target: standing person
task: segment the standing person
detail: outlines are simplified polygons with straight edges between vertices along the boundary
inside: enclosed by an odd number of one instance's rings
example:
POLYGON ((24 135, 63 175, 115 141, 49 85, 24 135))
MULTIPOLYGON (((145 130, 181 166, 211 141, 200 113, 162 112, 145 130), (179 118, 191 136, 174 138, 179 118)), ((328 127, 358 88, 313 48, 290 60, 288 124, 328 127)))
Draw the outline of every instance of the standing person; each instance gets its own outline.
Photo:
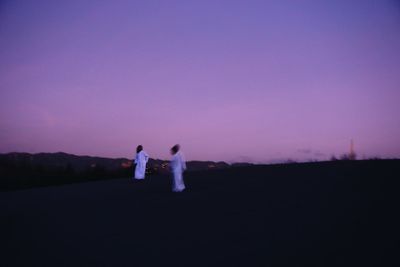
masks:
POLYGON ((179 151, 180 149, 180 145, 176 145, 171 148, 171 150, 172 158, 170 164, 171 171, 173 176, 172 183, 172 191, 175 192, 182 192, 185 188, 185 186, 182 173, 186 170, 186 165, 185 160, 183 154, 179 151))
POLYGON ((148 154, 143 150, 143 146, 141 145, 140 144, 137 148, 136 152, 137 152, 134 162, 136 165, 134 174, 134 178, 140 180, 145 178, 146 166, 147 163, 149 158, 148 154))

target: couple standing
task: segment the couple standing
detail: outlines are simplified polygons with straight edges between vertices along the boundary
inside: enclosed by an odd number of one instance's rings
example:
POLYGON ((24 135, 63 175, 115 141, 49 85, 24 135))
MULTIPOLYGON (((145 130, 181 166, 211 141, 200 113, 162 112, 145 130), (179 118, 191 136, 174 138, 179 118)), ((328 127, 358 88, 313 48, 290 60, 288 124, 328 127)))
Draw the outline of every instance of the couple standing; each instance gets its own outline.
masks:
MULTIPOLYGON (((180 151, 180 145, 174 145, 171 149, 172 158, 170 164, 170 168, 173 175, 172 184, 172 192, 179 192, 184 191, 185 187, 183 179, 183 173, 186 169, 186 165, 185 160, 183 155, 180 151)), ((148 161, 149 157, 147 153, 143 149, 143 148, 140 144, 137 148, 137 152, 134 163, 136 164, 135 171, 135 179, 144 179, 145 177, 146 165, 148 161)))

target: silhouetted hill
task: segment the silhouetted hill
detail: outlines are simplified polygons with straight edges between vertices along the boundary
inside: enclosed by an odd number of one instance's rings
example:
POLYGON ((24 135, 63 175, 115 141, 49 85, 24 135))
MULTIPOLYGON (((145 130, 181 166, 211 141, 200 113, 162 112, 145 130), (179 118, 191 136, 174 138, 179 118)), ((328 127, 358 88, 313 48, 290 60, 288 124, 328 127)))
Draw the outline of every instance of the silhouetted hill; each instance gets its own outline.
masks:
MULTIPOLYGON (((36 154, 24 153, 14 153, 0 154, 0 190, 12 190, 40 186, 57 185, 77 182, 127 177, 132 177, 134 167, 131 159, 119 158, 113 159, 109 158, 86 156, 80 156, 59 152, 57 153, 40 153, 36 154)), ((250 163, 234 163, 230 165, 224 162, 200 161, 187 161, 188 172, 196 171, 234 169, 236 170, 247 167, 253 170, 265 165, 254 165, 250 163)), ((169 161, 157 159, 149 159, 147 166, 147 175, 165 174, 169 173, 169 161)), ((316 164, 314 166, 326 166, 323 164, 334 165, 336 161, 331 162, 297 163, 289 162, 283 165, 293 165, 310 166, 306 164, 316 164)), ((347 164, 354 166, 366 161, 337 161, 338 166, 343 166, 347 164)))
POLYGON ((100 167, 106 170, 116 170, 125 167, 125 164, 130 164, 130 160, 122 158, 115 159, 87 156, 80 156, 59 152, 57 153, 40 153, 36 154, 22 153, 16 153, 0 154, 0 163, 2 166, 13 167, 17 168, 22 167, 35 169, 36 168, 41 168, 49 170, 61 170, 69 168, 76 172, 81 172, 91 168, 100 167))
MULTIPOLYGON (((60 152, 58 153, 40 153, 36 154, 22 153, 16 153, 0 154, 0 190, 23 188, 34 186, 60 184, 82 181, 104 179, 127 177, 131 176, 133 172, 133 165, 132 160, 124 158, 119 158, 115 159, 99 157, 85 156, 79 156, 60 152)), ((187 161, 188 171, 196 171, 228 168, 229 164, 222 162, 200 161, 187 161)), ((168 168, 169 161, 154 159, 149 159, 147 166, 147 174, 168 173, 168 168)))

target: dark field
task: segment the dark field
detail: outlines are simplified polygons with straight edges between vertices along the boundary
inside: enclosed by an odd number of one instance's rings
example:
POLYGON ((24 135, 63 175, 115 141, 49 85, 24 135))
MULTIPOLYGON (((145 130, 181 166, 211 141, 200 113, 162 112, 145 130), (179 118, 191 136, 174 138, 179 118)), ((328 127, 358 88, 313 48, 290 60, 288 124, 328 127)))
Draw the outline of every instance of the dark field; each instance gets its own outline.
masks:
POLYGON ((2 244, 0 266, 394 266, 399 264, 399 220, 400 160, 379 160, 375 161, 348 161, 244 167, 215 171, 187 173, 185 180, 189 191, 179 194, 170 193, 169 176, 152 176, 142 182, 133 182, 128 179, 109 180, 0 193, 0 237, 2 244))

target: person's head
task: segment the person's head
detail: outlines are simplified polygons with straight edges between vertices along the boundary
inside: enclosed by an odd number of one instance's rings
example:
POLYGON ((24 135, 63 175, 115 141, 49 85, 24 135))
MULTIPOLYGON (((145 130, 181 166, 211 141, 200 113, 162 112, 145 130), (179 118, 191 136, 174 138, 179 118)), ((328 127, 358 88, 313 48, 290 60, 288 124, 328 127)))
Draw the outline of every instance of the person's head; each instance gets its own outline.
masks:
POLYGON ((142 145, 138 145, 140 146, 137 146, 136 152, 138 153, 143 150, 143 146, 142 145))
POLYGON ((176 145, 174 145, 171 149, 171 154, 173 155, 177 153, 179 151, 180 147, 177 143, 176 145))

